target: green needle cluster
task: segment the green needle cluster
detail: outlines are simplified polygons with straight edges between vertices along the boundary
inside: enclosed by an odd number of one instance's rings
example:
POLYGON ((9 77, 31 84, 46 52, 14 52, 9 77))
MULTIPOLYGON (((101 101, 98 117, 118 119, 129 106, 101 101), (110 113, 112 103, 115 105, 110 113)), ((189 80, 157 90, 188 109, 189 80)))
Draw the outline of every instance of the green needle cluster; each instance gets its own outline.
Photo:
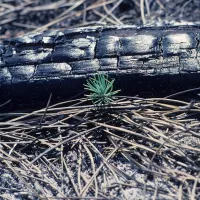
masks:
POLYGON ((107 104, 113 101, 113 95, 117 94, 120 90, 114 91, 113 90, 113 86, 114 80, 108 80, 108 75, 106 75, 102 73, 98 73, 98 74, 93 77, 94 78, 89 78, 89 80, 87 80, 87 84, 84 84, 85 88, 85 90, 87 90, 91 92, 90 95, 86 95, 89 99, 93 101, 94 104, 98 105, 107 104))

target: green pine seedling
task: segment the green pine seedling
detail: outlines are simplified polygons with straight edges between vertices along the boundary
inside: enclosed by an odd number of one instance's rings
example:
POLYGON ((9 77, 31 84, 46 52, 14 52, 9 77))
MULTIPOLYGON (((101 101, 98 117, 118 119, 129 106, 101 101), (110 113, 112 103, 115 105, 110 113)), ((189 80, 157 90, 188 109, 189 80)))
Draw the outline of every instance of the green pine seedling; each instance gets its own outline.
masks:
POLYGON ((87 90, 91 92, 90 95, 86 95, 89 99, 93 101, 93 103, 97 105, 108 104, 112 101, 113 101, 113 95, 117 94, 120 90, 114 91, 113 90, 113 86, 114 80, 109 81, 108 79, 108 75, 98 73, 98 74, 93 77, 94 78, 89 78, 89 80, 87 80, 87 84, 84 84, 85 88, 85 90, 87 90))

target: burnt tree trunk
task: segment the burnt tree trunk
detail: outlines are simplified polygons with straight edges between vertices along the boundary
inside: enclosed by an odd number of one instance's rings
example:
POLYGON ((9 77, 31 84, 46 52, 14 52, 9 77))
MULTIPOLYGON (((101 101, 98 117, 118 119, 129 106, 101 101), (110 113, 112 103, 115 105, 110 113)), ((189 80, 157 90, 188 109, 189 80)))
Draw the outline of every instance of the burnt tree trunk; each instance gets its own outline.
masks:
POLYGON ((100 71, 108 74, 116 79, 116 87, 122 90, 122 94, 137 94, 145 96, 150 96, 156 93, 160 95, 167 94, 183 89, 200 86, 200 77, 199 73, 200 67, 200 26, 162 27, 138 27, 126 26, 124 27, 109 27, 79 28, 62 31, 58 31, 32 34, 17 38, 6 40, 0 47, 0 86, 1 102, 10 99, 16 100, 35 99, 47 99, 50 93, 55 97, 69 97, 83 91, 83 84, 86 78, 100 71))

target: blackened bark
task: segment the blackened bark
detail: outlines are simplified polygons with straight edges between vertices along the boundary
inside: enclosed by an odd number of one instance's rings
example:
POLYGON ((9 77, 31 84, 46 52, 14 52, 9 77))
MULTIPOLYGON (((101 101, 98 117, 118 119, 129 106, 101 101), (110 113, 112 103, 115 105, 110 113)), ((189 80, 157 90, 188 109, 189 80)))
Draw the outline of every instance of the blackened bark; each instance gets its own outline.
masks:
POLYGON ((24 99, 28 98, 37 99, 47 98, 51 92, 55 96, 65 96, 69 97, 82 91, 85 79, 99 71, 107 73, 112 77, 116 78, 116 84, 118 88, 122 89, 124 93, 131 90, 135 94, 151 94, 157 91, 161 94, 163 90, 166 94, 176 90, 198 86, 200 78, 199 74, 200 68, 200 26, 158 27, 136 27, 126 26, 124 27, 116 27, 104 28, 100 27, 88 28, 80 28, 63 31, 58 31, 32 34, 17 38, 6 40, 0 47, 0 86, 1 100, 4 101, 8 99, 24 99))

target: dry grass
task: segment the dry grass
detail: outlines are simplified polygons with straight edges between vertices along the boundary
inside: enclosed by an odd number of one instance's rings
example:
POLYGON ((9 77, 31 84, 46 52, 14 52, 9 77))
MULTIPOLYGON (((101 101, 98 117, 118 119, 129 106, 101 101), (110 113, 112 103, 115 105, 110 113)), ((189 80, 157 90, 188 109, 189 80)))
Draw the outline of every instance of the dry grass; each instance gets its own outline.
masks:
POLYGON ((7 198, 9 194, 21 195, 26 199, 27 195, 37 197, 41 199, 74 199, 88 198, 93 199, 130 199, 129 189, 131 189, 152 199, 199 199, 199 156, 200 152, 199 121, 200 103, 189 103, 178 100, 159 98, 146 99, 130 97, 118 97, 118 99, 109 106, 101 108, 97 108, 87 103, 86 99, 81 99, 59 103, 31 113, 1 113, 0 133, 1 155, 1 191, 4 191, 3 198, 7 198), (10 188, 8 182, 14 182, 10 188), (13 186, 16 181, 19 188, 13 186), (2 180, 6 181, 3 187, 2 180), (139 174, 141 178, 137 179, 139 174))
POLYGON ((182 0, 177 1, 169 0, 114 0, 92 0, 88 1, 84 0, 67 0, 69 1, 61 0, 57 1, 53 0, 47 0, 43 1, 37 0, 29 0, 9 1, 3 0, 0 4, 0 41, 7 38, 19 36, 31 32, 41 32, 46 30, 57 29, 63 30, 67 28, 89 26, 123 25, 131 24, 134 25, 142 25, 146 24, 155 25, 164 25, 170 23, 181 22, 199 22, 199 0, 188 1, 182 0))

